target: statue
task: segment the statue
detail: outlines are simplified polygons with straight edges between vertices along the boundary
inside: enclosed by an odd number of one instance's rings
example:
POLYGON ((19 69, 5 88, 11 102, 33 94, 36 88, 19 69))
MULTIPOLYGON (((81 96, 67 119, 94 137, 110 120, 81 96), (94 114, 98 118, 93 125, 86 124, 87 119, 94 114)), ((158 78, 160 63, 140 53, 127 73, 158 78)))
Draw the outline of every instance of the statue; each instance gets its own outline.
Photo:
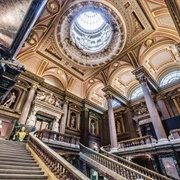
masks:
POLYGON ((11 105, 11 104, 15 102, 16 97, 14 92, 13 91, 11 95, 10 93, 10 96, 3 105, 4 106, 9 108, 11 105))
POLYGON ((117 121, 117 134, 121 134, 122 133, 121 130, 121 122, 119 121, 117 121))
POLYGON ((75 128, 75 126, 76 116, 72 116, 71 119, 70 126, 71 128, 75 128))
POLYGON ((95 134, 95 124, 92 120, 91 125, 91 133, 94 134, 95 134))
POLYGON ((21 142, 24 140, 27 134, 26 132, 26 128, 23 126, 20 131, 16 132, 16 133, 13 138, 13 140, 17 140, 21 142))
POLYGON ((36 112, 33 110, 31 113, 31 114, 28 119, 26 124, 32 126, 34 126, 36 121, 36 112))
POLYGON ((52 130, 52 131, 59 132, 59 118, 57 116, 53 123, 52 130))

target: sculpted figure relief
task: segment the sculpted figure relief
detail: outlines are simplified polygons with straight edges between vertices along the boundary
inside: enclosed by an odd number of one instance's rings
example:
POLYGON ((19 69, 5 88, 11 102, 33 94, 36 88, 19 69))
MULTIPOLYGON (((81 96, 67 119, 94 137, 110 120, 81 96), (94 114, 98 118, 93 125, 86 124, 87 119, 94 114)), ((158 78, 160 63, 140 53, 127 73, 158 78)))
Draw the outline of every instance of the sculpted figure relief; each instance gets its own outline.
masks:
POLYGON ((37 95, 36 98, 37 100, 41 101, 45 100, 46 96, 44 92, 40 95, 37 95))

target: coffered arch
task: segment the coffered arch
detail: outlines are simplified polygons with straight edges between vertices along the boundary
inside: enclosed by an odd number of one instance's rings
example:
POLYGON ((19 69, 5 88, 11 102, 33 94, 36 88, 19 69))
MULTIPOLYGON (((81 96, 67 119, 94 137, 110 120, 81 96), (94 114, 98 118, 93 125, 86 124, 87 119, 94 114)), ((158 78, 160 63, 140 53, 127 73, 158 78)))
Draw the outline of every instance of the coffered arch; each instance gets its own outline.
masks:
POLYGON ((140 51, 141 54, 139 54, 139 62, 140 66, 144 66, 147 70, 152 76, 156 81, 158 81, 158 77, 160 73, 166 71, 169 67, 180 66, 180 58, 176 50, 174 41, 169 39, 160 40, 156 42, 154 41, 159 39, 156 39, 158 38, 154 39, 150 39, 151 43, 148 44, 147 40, 145 44, 145 45, 142 46, 140 51), (145 48, 144 51, 141 51, 144 47, 145 48))
POLYGON ((133 76, 132 71, 135 69, 130 65, 123 65, 115 71, 111 76, 111 77, 109 81, 111 86, 125 96, 127 96, 128 89, 133 85, 136 80, 134 74, 133 76))
POLYGON ((104 88, 104 84, 103 83, 99 81, 99 82, 96 83, 92 85, 89 89, 87 93, 87 99, 95 103, 96 104, 97 104, 102 107, 106 107, 106 102, 105 93, 101 90, 104 88))

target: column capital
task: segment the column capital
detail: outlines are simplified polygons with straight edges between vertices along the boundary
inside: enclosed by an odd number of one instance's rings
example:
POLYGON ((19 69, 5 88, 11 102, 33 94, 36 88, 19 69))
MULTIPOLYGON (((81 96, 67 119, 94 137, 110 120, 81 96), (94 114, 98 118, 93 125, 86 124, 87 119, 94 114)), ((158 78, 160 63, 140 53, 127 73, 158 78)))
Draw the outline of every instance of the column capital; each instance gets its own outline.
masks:
POLYGON ((145 69, 142 65, 141 67, 139 67, 132 71, 132 72, 135 76, 137 80, 141 83, 143 82, 147 82, 147 74, 145 69))
POLYGON ((33 83, 32 84, 31 88, 35 90, 39 87, 39 84, 33 83))
POLYGON ((112 93, 108 91, 108 92, 105 93, 105 96, 107 100, 110 99, 114 98, 113 97, 112 93))
POLYGON ((162 94, 157 94, 156 97, 156 101, 166 99, 166 95, 162 94))

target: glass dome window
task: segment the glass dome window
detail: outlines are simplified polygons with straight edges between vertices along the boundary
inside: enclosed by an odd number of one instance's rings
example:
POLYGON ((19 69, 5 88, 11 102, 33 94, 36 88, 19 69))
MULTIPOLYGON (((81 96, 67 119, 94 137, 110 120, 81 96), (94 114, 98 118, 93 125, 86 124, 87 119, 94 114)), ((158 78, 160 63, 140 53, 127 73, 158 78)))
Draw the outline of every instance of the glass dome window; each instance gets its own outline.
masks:
POLYGON ((81 50, 87 53, 96 53, 100 52, 108 46, 111 40, 113 33, 113 29, 107 19, 101 13, 90 10, 82 11, 77 17, 76 16, 72 22, 70 30, 70 36, 74 44, 81 50))
POLYGON ((136 88, 133 92, 132 92, 130 100, 131 99, 132 100, 133 99, 137 99, 139 97, 143 96, 143 92, 141 87, 136 88))

